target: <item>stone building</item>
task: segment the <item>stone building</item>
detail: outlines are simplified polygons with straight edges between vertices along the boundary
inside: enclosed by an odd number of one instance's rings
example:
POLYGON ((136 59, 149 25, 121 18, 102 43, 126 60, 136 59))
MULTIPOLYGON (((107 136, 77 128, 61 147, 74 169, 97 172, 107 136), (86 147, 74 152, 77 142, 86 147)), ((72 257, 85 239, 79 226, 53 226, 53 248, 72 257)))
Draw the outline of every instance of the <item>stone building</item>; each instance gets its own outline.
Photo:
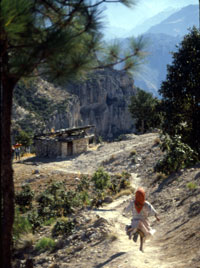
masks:
POLYGON ((88 126, 72 128, 58 130, 53 132, 45 133, 46 134, 36 135, 34 138, 35 148, 36 152, 36 156, 40 157, 59 158, 65 158, 65 157, 73 155, 82 153, 88 150, 89 143, 94 140, 94 135, 92 132, 92 128, 93 130, 94 126, 88 125, 88 126))

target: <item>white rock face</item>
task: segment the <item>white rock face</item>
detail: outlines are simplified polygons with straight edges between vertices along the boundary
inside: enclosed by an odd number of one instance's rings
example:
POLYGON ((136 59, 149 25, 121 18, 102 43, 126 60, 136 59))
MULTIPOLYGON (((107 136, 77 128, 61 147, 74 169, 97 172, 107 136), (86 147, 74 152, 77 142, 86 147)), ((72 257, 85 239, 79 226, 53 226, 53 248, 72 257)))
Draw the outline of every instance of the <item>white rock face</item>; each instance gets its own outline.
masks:
MULTIPOLYGON (((59 87, 40 78, 35 82, 27 87, 34 100, 38 98, 47 98, 55 107, 42 121, 43 130, 51 130, 52 128, 56 130, 66 128, 77 127, 87 125, 95 125, 97 135, 107 139, 111 139, 125 133, 131 133, 134 129, 134 122, 128 110, 128 106, 131 96, 135 95, 136 90, 134 86, 134 80, 123 71, 119 71, 111 69, 107 69, 105 70, 99 70, 94 73, 85 81, 81 83, 70 83, 65 86, 59 87), (62 109, 58 108, 63 105, 62 109)), ((18 123, 29 112, 15 103, 17 113, 13 111, 13 120, 18 123)), ((37 128, 40 124, 39 121, 35 123, 37 128)))

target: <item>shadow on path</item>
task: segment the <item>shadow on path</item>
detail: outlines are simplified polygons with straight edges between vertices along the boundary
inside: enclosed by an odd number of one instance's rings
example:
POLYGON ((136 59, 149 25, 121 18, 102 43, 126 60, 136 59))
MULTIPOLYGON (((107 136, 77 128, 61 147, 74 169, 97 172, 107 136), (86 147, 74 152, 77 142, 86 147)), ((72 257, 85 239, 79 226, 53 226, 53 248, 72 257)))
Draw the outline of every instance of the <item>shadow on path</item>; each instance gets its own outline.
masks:
POLYGON ((113 260, 121 256, 122 255, 123 255, 127 252, 121 252, 117 253, 113 255, 106 261, 95 266, 93 267, 96 268, 100 268, 104 266, 113 260))
POLYGON ((73 155, 75 156, 70 156, 63 158, 40 158, 35 156, 33 157, 29 157, 25 159, 21 159, 20 161, 14 163, 22 163, 28 165, 37 165, 47 163, 58 162, 69 161, 74 159, 77 158, 78 155, 73 155))
POLYGON ((94 209, 93 210, 93 211, 98 212, 103 212, 106 211, 104 212, 109 211, 116 211, 116 209, 102 209, 96 208, 94 209))

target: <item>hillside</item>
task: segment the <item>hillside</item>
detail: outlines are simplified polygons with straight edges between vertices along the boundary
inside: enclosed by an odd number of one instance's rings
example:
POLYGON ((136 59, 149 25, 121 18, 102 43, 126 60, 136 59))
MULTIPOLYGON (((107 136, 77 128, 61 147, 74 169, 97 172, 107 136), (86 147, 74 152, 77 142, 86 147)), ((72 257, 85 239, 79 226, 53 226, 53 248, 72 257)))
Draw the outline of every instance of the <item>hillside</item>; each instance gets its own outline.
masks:
MULTIPOLYGON (((166 178, 158 177, 153 171, 154 164, 163 156, 157 143, 158 133, 151 133, 143 135, 126 135, 120 142, 104 143, 95 147, 91 147, 89 151, 75 157, 63 159, 62 161, 45 159, 29 158, 13 163, 15 184, 16 191, 26 182, 38 193, 53 181, 64 181, 68 188, 73 187, 78 183, 81 173, 92 174, 99 166, 103 166, 105 170, 112 174, 120 173, 124 171, 131 173, 131 185, 135 188, 141 185, 145 188, 148 200, 153 204, 160 214, 161 223, 152 222, 157 231, 152 240, 147 240, 143 253, 139 251, 139 242, 135 243, 127 238, 124 230, 126 225, 131 219, 123 216, 123 210, 128 204, 133 195, 123 195, 107 205, 94 209, 82 209, 75 217, 77 224, 76 231, 70 236, 61 237, 56 240, 56 248, 52 251, 38 252, 33 249, 36 243, 42 236, 50 237, 52 225, 44 227, 34 234, 32 238, 32 244, 20 249, 15 254, 15 263, 25 263, 27 258, 32 259, 36 268, 68 268, 98 268, 105 267, 114 268, 119 267, 130 268, 161 268, 198 268, 200 261, 200 229, 199 225, 200 215, 200 165, 181 171, 166 178)), ((29 236, 27 235, 23 240, 27 241, 29 236)))

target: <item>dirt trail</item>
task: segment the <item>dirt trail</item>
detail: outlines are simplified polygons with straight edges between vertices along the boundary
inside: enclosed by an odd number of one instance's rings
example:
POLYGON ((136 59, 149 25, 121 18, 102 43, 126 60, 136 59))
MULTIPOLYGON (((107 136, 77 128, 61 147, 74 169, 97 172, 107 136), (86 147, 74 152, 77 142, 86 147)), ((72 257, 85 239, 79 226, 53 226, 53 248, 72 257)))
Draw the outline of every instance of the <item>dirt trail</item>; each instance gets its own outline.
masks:
MULTIPOLYGON (((145 241, 144 248, 144 252, 139 251, 139 238, 136 243, 131 240, 129 240, 125 232, 125 228, 126 224, 130 224, 130 218, 123 216, 123 210, 127 205, 131 199, 131 197, 123 196, 99 210, 96 210, 95 213, 107 220, 113 227, 111 231, 117 236, 117 239, 113 245, 112 254, 113 252, 113 260, 108 260, 108 264, 101 267, 108 268, 146 268, 167 268, 176 267, 176 264, 178 264, 178 260, 176 260, 176 263, 172 262, 166 262, 165 257, 159 245, 158 241, 156 242, 159 230, 159 225, 156 225, 157 232, 152 239, 145 241)), ((141 186, 140 179, 136 174, 132 174, 132 186, 136 188, 139 186, 141 186)))

